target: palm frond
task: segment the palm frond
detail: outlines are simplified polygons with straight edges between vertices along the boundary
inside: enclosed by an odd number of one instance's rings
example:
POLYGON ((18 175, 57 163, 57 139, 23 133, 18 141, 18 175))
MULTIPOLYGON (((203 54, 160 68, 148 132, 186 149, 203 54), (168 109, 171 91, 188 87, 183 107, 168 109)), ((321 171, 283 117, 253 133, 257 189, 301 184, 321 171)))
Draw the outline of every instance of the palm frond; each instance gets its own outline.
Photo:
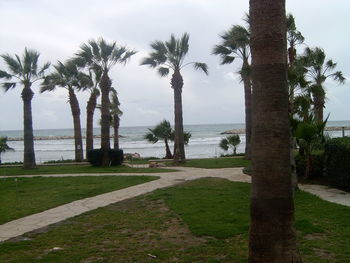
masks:
POLYGON ((16 59, 12 58, 9 54, 4 54, 6 55, 1 55, 1 56, 5 62, 8 67, 10 71, 13 75, 21 75, 22 71, 23 71, 21 66, 16 59))
POLYGON ((334 80, 338 81, 340 84, 344 84, 345 80, 346 80, 341 71, 338 71, 332 74, 334 80))
POLYGON ((184 57, 188 52, 189 48, 189 35, 188 33, 184 33, 181 38, 179 44, 178 49, 179 47, 179 55, 180 57, 184 57))
POLYGON ((195 62, 193 65, 194 67, 194 69, 198 70, 202 70, 207 76, 208 74, 208 67, 206 63, 195 62))
POLYGON ((158 66, 157 62, 153 59, 155 58, 150 57, 147 57, 143 58, 140 64, 141 65, 147 65, 153 68, 154 68, 158 66))
POLYGON ((4 89, 6 93, 7 91, 16 87, 16 82, 3 82, 5 83, 1 83, 1 85, 4 89))
POLYGON ((11 79, 12 75, 9 74, 5 71, 0 70, 0 78, 11 79))
POLYGON ((166 76, 168 75, 170 71, 169 68, 163 67, 159 67, 158 70, 159 75, 162 77, 166 76))
POLYGON ((155 137, 153 132, 150 128, 149 130, 151 131, 147 133, 144 137, 144 139, 145 139, 150 142, 153 143, 154 143, 158 142, 158 138, 156 136, 155 137))

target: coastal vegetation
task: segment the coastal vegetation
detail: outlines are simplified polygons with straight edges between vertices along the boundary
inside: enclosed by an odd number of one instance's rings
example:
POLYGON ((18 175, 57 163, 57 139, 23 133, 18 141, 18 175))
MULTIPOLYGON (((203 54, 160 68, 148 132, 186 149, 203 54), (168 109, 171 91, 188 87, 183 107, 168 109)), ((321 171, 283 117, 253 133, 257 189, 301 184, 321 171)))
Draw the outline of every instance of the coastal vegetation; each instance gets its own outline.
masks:
MULTIPOLYGON (((236 59, 240 59, 242 62, 239 72, 242 81, 244 86, 245 112, 245 135, 246 139, 245 148, 245 158, 250 159, 251 157, 251 140, 252 106, 252 87, 250 67, 251 67, 250 62, 251 57, 250 52, 250 29, 240 25, 233 25, 229 30, 220 35, 221 39, 221 43, 215 46, 213 50, 213 54, 220 56, 221 60, 221 64, 229 64, 233 63, 236 59)), ((249 25, 249 20, 247 16, 246 21, 249 25)))
POLYGON ((109 100, 112 82, 109 76, 109 72, 114 65, 119 64, 125 65, 136 52, 124 46, 117 45, 116 42, 108 43, 102 38, 95 40, 91 40, 81 46, 79 51, 75 54, 74 60, 79 66, 97 71, 101 73, 101 78, 99 82, 99 85, 101 93, 101 150, 103 154, 102 165, 107 166, 110 162, 109 158, 110 142, 110 124, 111 120, 110 115, 110 98, 109 100))
POLYGON ((1 194, 0 207, 0 224, 32 214, 41 212, 51 208, 77 200, 98 195, 104 193, 126 188, 134 185, 148 182, 159 178, 152 176, 79 176, 75 177, 44 177, 22 178, 5 178, 1 179, 0 190, 1 194))
POLYGON ((8 146, 7 141, 7 137, 0 137, 0 164, 2 163, 1 160, 1 154, 8 151, 14 151, 14 149, 8 146))
MULTIPOLYGON (((17 242, 5 242, 0 244, 0 261, 13 263, 33 261, 48 262, 93 262, 97 260, 128 262, 149 262, 153 261, 166 262, 172 261, 183 262, 209 262, 234 263, 245 262, 248 250, 249 202, 250 185, 214 178, 207 178, 194 181, 189 181, 175 187, 158 190, 154 193, 116 203, 67 220, 60 224, 48 228, 38 233, 30 233, 23 235, 28 240, 17 242)), ((324 201, 313 195, 298 190, 295 197, 296 209, 296 226, 300 251, 305 263, 314 263, 349 262, 349 255, 350 230, 348 222, 350 208, 324 201)))
MULTIPOLYGON (((174 141, 175 139, 175 132, 172 128, 170 122, 166 120, 164 120, 158 124, 153 128, 152 129, 148 129, 149 131, 144 137, 146 140, 152 143, 156 143, 160 140, 164 140, 165 148, 166 152, 165 159, 172 159, 173 155, 170 149, 169 145, 169 141, 174 141)), ((184 139, 184 143, 186 146, 189 142, 192 133, 184 131, 183 135, 184 139)), ((174 154, 176 151, 176 145, 174 142, 174 154)))
POLYGON ((47 70, 50 66, 49 62, 45 63, 42 67, 39 68, 38 63, 40 54, 37 51, 25 48, 22 58, 18 55, 12 56, 9 54, 4 54, 0 56, 4 61, 9 71, 0 70, 0 78, 6 79, 1 84, 5 91, 6 92, 17 87, 17 83, 23 86, 21 94, 23 105, 23 122, 24 144, 23 169, 32 169, 36 167, 33 135, 32 112, 32 108, 31 103, 34 93, 31 88, 32 84, 43 79, 47 70))
POLYGON ((226 136, 228 137, 224 138, 221 140, 219 145, 223 150, 228 151, 230 147, 232 149, 233 155, 236 155, 237 153, 237 149, 236 151, 237 146, 241 143, 239 135, 232 135, 230 136, 226 136))
POLYGON ((181 38, 176 38, 172 33, 170 40, 163 42, 158 40, 151 43, 152 52, 142 60, 141 65, 146 65, 152 68, 156 68, 161 77, 166 77, 172 70, 171 87, 174 92, 175 138, 174 143, 175 143, 174 162, 178 163, 185 161, 185 157, 183 121, 182 102, 182 91, 184 83, 181 73, 181 70, 188 65, 193 65, 194 69, 203 71, 206 74, 208 74, 208 68, 206 64, 199 62, 185 62, 185 57, 189 50, 189 34, 184 33, 181 38))
POLYGON ((69 60, 64 63, 58 61, 54 67, 55 71, 47 76, 45 78, 41 85, 41 89, 40 92, 42 93, 47 91, 52 92, 58 87, 66 89, 68 92, 68 101, 70 105, 71 110, 73 119, 74 135, 75 151, 75 162, 82 162, 84 158, 83 146, 81 129, 80 114, 80 109, 79 102, 75 93, 75 91, 81 89, 89 84, 90 80, 89 76, 80 71, 76 65, 73 60, 69 60))

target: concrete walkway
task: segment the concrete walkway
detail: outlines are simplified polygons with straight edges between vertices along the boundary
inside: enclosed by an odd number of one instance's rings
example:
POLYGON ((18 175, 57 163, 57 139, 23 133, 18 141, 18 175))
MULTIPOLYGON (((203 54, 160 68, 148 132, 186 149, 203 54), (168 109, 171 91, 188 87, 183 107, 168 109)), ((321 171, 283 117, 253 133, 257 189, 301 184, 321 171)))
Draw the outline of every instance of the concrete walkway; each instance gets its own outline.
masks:
MULTIPOLYGON (((250 177, 242 173, 242 168, 205 169, 184 167, 177 167, 178 172, 164 173, 154 173, 146 175, 160 176, 160 179, 107 193, 96 196, 75 201, 35 214, 31 215, 0 225, 0 242, 23 234, 64 220, 81 214, 85 212, 117 202, 151 192, 157 189, 172 186, 182 182, 207 177, 215 177, 222 178, 237 182, 245 182, 250 183, 250 177)), ((323 186, 305 185, 301 185, 302 190, 309 192, 329 201, 345 205, 350 206, 350 194, 338 190, 327 188, 323 186)), ((106 176, 107 174, 68 174, 60 175, 40 175, 44 177, 88 176, 106 176)), ((132 174, 108 174, 111 176, 140 176, 145 174, 132 174)), ((23 175, 17 177, 34 177, 39 175, 23 175)))

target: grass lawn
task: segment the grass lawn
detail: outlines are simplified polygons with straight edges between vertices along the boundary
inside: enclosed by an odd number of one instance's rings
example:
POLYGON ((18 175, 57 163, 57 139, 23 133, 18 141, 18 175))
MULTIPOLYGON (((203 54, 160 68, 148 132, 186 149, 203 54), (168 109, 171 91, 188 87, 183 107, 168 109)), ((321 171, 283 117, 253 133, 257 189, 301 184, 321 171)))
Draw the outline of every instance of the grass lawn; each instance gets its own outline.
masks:
MULTIPOLYGON (((187 182, 172 188, 158 190, 152 194, 146 195, 121 202, 80 215, 48 229, 43 233, 34 233, 25 235, 31 240, 11 242, 0 243, 0 262, 180 262, 197 263, 201 262, 222 263, 231 263, 246 262, 249 218, 248 214, 249 184, 232 182, 216 178, 211 178, 187 182)), ((298 232, 298 240, 304 263, 350 263, 350 208, 330 203, 303 192, 297 192, 296 197, 296 225, 298 232)))
POLYGON ((71 177, 49 178, 42 177, 26 178, 0 178, 0 224, 28 215, 43 211, 72 201, 128 187, 134 185, 143 183, 157 179, 157 177, 145 176, 101 176, 97 177, 86 176, 82 177, 71 177))
POLYGON ((38 168, 30 170, 25 170, 20 167, 0 167, 0 176, 26 175, 30 174, 31 175, 52 174, 89 173, 147 173, 168 172, 172 172, 177 170, 166 169, 152 168, 133 168, 125 166, 98 167, 94 167, 90 165, 61 165, 57 166, 38 166, 38 168))
POLYGON ((201 159, 191 160, 187 160, 184 166, 188 167, 205 168, 211 169, 212 168, 223 168, 240 167, 244 167, 249 166, 251 162, 248 160, 243 159, 243 157, 232 158, 228 157, 224 157, 220 158, 211 158, 201 159))

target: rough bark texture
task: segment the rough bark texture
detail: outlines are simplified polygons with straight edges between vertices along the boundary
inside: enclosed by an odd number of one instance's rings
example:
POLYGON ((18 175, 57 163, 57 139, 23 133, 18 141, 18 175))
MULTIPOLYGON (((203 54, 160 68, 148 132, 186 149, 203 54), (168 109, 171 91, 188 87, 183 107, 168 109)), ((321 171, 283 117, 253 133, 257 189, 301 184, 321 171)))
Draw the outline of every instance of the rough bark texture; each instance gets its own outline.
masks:
POLYGON ((110 149, 110 106, 109 95, 111 84, 111 82, 108 76, 107 72, 105 72, 102 76, 100 83, 101 97, 101 149, 103 153, 103 157, 102 164, 104 166, 108 166, 110 162, 108 153, 110 149))
POLYGON ((31 101, 34 95, 33 91, 31 90, 30 85, 26 85, 22 91, 21 95, 23 102, 23 116, 24 148, 23 169, 31 169, 36 168, 35 154, 34 149, 34 140, 33 133, 32 116, 32 112, 31 101))
POLYGON ((92 150, 93 148, 93 122, 94 112, 96 108, 97 102, 97 97, 95 93, 93 92, 92 91, 89 99, 90 100, 88 100, 86 109, 87 111, 86 133, 86 159, 88 151, 92 150))
POLYGON ((252 111, 252 100, 251 96, 252 96, 251 84, 251 80, 250 75, 246 75, 249 67, 248 61, 244 61, 243 64, 242 68, 242 72, 245 72, 243 77, 242 75, 242 77, 244 85, 245 103, 245 116, 246 136, 245 157, 245 159, 251 160, 251 121, 252 115, 251 117, 252 111))
POLYGON ((171 85, 174 91, 174 103, 175 125, 175 138, 174 143, 176 144, 174 155, 174 162, 183 162, 185 161, 184 138, 183 126, 182 101, 182 95, 183 79, 179 71, 177 70, 176 69, 172 76, 171 83, 171 85))
POLYGON ((318 120, 319 122, 323 122, 323 111, 325 102, 325 98, 324 95, 314 95, 314 113, 317 121, 318 120))
POLYGON ((278 263, 301 262, 296 243, 296 236, 294 226, 294 212, 293 195, 290 174, 290 134, 288 112, 286 27, 285 6, 285 1, 265 0, 250 0, 251 43, 252 61, 253 96, 252 141, 252 182, 251 205, 251 221, 249 237, 249 263, 255 263, 259 262, 278 263))
MULTIPOLYGON (((298 179, 296 169, 296 164, 294 155, 295 145, 295 138, 293 134, 293 130, 291 126, 290 131, 291 129, 290 136, 290 158, 291 174, 292 188, 295 190, 299 189, 298 188, 298 179)), ((288 103, 289 109, 289 116, 292 120, 293 116, 294 110, 294 88, 289 88, 289 105, 288 103)), ((289 68, 294 67, 294 63, 296 55, 296 50, 293 45, 288 48, 289 68)))
POLYGON ((81 130, 80 115, 80 110, 79 103, 73 89, 69 87, 68 92, 69 90, 69 100, 71 108, 71 110, 73 118, 74 132, 75 152, 75 161, 78 162, 82 162, 83 160, 83 147, 81 130))
POLYGON ((119 148, 119 133, 120 119, 118 115, 116 113, 113 117, 113 121, 114 121, 113 125, 114 131, 114 150, 118 150, 119 148))

